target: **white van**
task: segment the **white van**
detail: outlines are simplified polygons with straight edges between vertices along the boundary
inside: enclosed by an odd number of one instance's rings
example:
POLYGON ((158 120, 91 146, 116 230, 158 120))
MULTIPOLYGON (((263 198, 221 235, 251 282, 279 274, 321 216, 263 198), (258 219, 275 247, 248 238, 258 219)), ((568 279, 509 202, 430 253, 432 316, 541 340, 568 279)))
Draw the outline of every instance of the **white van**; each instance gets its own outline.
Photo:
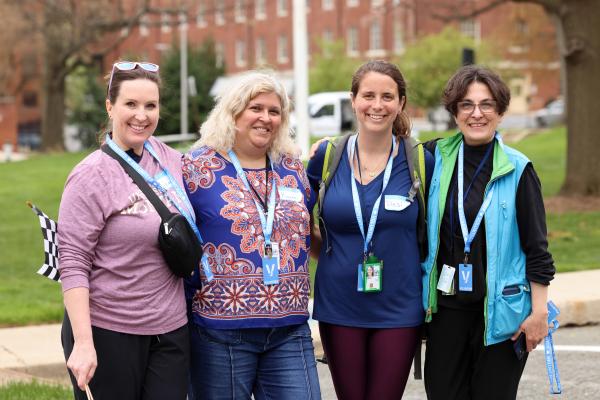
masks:
MULTIPOLYGON (((351 103, 350 92, 325 92, 314 94, 308 97, 309 129, 309 134, 314 137, 335 136, 351 131, 355 131, 356 122, 351 103)), ((291 126, 295 131, 296 125, 295 116, 292 116, 291 126)))

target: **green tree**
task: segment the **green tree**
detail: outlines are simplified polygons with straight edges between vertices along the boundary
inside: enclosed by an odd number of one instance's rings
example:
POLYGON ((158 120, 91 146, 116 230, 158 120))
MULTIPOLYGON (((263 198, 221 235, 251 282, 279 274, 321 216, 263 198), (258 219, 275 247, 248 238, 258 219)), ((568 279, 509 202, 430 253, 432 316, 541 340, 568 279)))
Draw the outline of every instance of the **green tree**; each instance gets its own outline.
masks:
POLYGON ((314 93, 332 91, 350 91, 350 78, 361 63, 360 60, 350 58, 346 55, 345 44, 343 40, 332 42, 324 41, 320 42, 320 53, 315 56, 313 66, 309 72, 309 93, 314 93))
MULTIPOLYGON (((225 73, 225 65, 217 66, 214 40, 208 39, 198 48, 188 47, 188 75, 194 77, 197 95, 189 97, 189 107, 188 111, 190 132, 197 132, 200 126, 214 105, 214 101, 209 92, 216 79, 225 73)), ((177 134, 180 130, 180 49, 176 47, 165 55, 161 63, 161 76, 163 80, 163 88, 161 92, 161 118, 157 133, 162 134, 177 134)))
POLYGON ((400 68, 407 82, 408 87, 407 91, 410 104, 425 108, 433 108, 439 105, 444 87, 448 79, 461 65, 462 48, 471 48, 475 49, 478 64, 484 63, 487 56, 483 46, 476 46, 474 40, 463 35, 453 28, 448 27, 439 33, 425 36, 407 48, 405 53, 394 60, 400 68))
POLYGON ((78 135, 84 147, 93 147, 96 143, 97 135, 106 124, 106 112, 105 108, 106 88, 99 81, 100 72, 97 68, 91 67, 79 66, 67 77, 66 84, 66 95, 67 119, 68 123, 75 125, 78 130, 78 135))

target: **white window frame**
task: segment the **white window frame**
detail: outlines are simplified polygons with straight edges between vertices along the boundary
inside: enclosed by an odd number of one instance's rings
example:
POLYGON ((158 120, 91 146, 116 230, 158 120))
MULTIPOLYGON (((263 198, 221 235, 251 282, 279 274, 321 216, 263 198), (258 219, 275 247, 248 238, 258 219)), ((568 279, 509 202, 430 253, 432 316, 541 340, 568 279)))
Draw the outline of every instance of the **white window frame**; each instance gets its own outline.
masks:
POLYGON ((224 65, 225 57, 225 49, 223 43, 219 42, 215 42, 215 63, 216 67, 221 67, 224 65))
POLYGON ((246 49, 246 45, 245 41, 241 40, 237 40, 235 43, 235 63, 237 67, 245 67, 247 64, 246 49))
POLYGON ((405 50, 404 36, 403 27, 399 19, 395 19, 393 28, 394 52, 396 54, 403 54, 405 50))
POLYGON ((289 61, 288 48, 288 40, 287 35, 279 35, 277 39, 277 59, 278 63, 283 64, 288 62, 289 61))
POLYGON ((244 23, 246 20, 246 7, 245 0, 235 0, 234 14, 235 16, 234 18, 236 23, 244 23))
POLYGON ((334 9, 334 1, 332 0, 321 0, 321 6, 323 11, 329 11, 334 9))
POLYGON ((164 12, 162 13, 161 14, 161 32, 164 33, 170 33, 171 31, 171 26, 170 21, 171 23, 171 17, 169 13, 164 12))
POLYGON ((369 27, 369 51, 377 50, 381 50, 383 46, 382 45, 382 39, 381 24, 378 20, 374 20, 369 27))
POLYGON ((264 37, 258 37, 256 41, 255 56, 255 62, 257 65, 261 65, 266 64, 267 60, 267 52, 266 41, 264 37))
POLYGON ((198 4, 198 7, 196 13, 196 26, 200 28, 203 28, 207 26, 206 15, 206 9, 205 4, 206 3, 202 2, 198 4))
POLYGON ((289 6, 288 1, 290 0, 277 0, 277 16, 281 17, 285 17, 288 16, 289 10, 289 6))
POLYGON ((224 9, 225 5, 223 1, 221 0, 216 0, 215 3, 215 15, 214 13, 215 21, 215 25, 216 25, 220 26, 225 25, 225 13, 224 9))
POLYGON ((146 14, 140 18, 139 26, 139 30, 140 36, 144 37, 149 35, 149 26, 148 28, 149 22, 149 16, 146 14))
POLYGON ((258 20, 264 20, 267 18, 266 5, 266 0, 255 0, 255 19, 258 20))
POLYGON ((358 28, 354 26, 350 26, 347 31, 347 54, 350 56, 359 56, 359 35, 358 28))

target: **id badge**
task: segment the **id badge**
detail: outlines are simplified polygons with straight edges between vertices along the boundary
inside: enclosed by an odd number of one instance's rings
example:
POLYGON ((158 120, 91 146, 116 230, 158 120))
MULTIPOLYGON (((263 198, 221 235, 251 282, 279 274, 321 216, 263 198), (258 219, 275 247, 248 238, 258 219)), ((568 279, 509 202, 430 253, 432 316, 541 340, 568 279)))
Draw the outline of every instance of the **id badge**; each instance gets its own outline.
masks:
POLYGON ((459 264, 459 291, 466 292, 473 292, 473 271, 472 264, 459 264))
POLYGON ((444 264, 438 282, 437 289, 443 292, 443 294, 453 294, 452 292, 454 279, 455 269, 454 267, 444 264))
POLYGON ((265 244, 264 255, 262 258, 263 274, 264 285, 273 285, 279 283, 279 265, 280 257, 279 252, 278 243, 265 244))
POLYGON ((171 186, 171 183, 168 177, 165 172, 161 170, 154 177, 154 178, 160 185, 160 186, 166 190, 169 190, 171 186))
POLYGON ((411 203, 407 197, 398 195, 385 195, 385 209, 389 211, 401 211, 407 208, 411 203))
POLYGON ((208 256, 205 252, 201 258, 201 262, 202 268, 208 282, 210 282, 214 279, 214 275, 211 270, 209 264, 208 260, 208 256))
POLYGON ((283 186, 279 186, 278 189, 279 194, 281 202, 282 201, 289 201, 298 203, 302 201, 303 197, 302 193, 299 189, 295 188, 291 188, 283 186))
POLYGON ((363 276, 364 282, 363 284, 365 292, 380 292, 382 289, 382 279, 383 261, 379 260, 375 256, 371 255, 364 264, 363 271, 363 276))

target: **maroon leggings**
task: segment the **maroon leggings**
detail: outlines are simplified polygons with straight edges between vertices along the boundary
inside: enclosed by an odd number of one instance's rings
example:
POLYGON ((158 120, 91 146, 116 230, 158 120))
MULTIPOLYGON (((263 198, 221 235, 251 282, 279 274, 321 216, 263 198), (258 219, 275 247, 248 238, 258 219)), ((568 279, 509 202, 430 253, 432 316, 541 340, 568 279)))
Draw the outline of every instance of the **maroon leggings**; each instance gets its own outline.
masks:
POLYGON ((400 328, 364 328, 348 327, 319 322, 319 329, 322 342, 337 396, 341 400, 398 399, 402 397, 409 374, 417 343, 420 338, 420 327, 400 328))

